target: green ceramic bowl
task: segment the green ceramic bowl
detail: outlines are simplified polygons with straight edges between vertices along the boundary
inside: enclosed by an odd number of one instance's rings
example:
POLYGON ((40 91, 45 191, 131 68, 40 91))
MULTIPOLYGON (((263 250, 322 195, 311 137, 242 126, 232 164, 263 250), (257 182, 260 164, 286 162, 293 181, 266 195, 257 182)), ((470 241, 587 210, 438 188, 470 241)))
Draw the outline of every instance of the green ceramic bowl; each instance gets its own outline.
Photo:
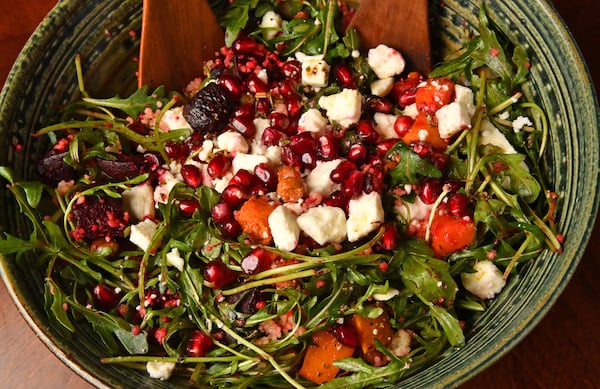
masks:
MULTIPOLYGON (((478 318, 469 334, 466 347, 458 351, 450 350, 426 369, 402 381, 402 388, 452 387, 471 378, 516 345, 541 319, 558 297, 573 273, 586 247, 598 209, 599 179, 599 112, 591 81, 581 56, 572 38, 552 7, 546 0, 490 1, 489 8, 491 19, 513 41, 523 44, 532 59, 531 80, 525 92, 544 107, 549 114, 551 140, 547 159, 549 179, 561 197, 558 221, 566 240, 562 255, 545 253, 517 277, 513 277, 505 290, 488 311, 478 318)), ((78 97, 74 60, 77 53, 81 56, 88 90, 95 96, 104 97, 133 90, 136 84, 135 75, 141 19, 141 1, 62 0, 38 27, 14 65, 0 96, 0 146, 0 165, 9 165, 22 177, 33 177, 36 158, 46 146, 30 136, 56 109, 78 97), (22 152, 10 147, 15 141, 23 144, 22 152)), ((83 326, 72 339, 63 339, 50 329, 43 308, 43 275, 32 267, 16 264, 13 258, 1 258, 2 276, 21 313, 47 346, 79 375, 98 387, 174 387, 173 383, 166 383, 149 378, 145 372, 100 363, 99 345, 88 326, 83 326)), ((464 32, 464 24, 475 25, 479 1, 464 0, 431 1, 434 43, 440 55, 454 49, 464 32)), ((0 231, 17 234, 27 224, 2 184, 0 195, 0 231)))

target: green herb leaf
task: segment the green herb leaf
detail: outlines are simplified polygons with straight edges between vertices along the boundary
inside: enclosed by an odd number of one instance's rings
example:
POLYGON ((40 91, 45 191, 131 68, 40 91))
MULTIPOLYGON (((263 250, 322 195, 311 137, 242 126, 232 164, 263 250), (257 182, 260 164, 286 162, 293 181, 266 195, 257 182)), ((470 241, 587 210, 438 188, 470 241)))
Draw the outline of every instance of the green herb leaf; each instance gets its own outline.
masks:
POLYGON ((391 184, 392 187, 400 184, 411 184, 418 183, 421 177, 440 178, 442 174, 432 163, 425 159, 423 159, 411 149, 403 142, 398 142, 387 152, 387 158, 399 160, 397 166, 390 170, 391 184))
POLYGON ((145 109, 149 107, 155 110, 158 108, 158 103, 166 104, 169 99, 165 97, 165 90, 163 86, 158 87, 150 94, 148 94, 148 86, 143 86, 126 98, 121 98, 118 96, 106 99, 88 98, 90 97, 83 98, 84 101, 98 106, 117 109, 125 113, 132 118, 137 118, 145 109))

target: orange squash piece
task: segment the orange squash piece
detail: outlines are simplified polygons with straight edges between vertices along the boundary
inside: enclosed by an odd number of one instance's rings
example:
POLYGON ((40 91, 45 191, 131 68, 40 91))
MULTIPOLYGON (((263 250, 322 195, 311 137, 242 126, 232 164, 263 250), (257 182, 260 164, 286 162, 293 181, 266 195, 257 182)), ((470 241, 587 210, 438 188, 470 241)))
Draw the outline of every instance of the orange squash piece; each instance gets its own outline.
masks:
POLYGON ((285 166, 280 167, 277 173, 278 175, 278 182, 276 190, 278 196, 285 202, 296 202, 302 198, 305 193, 304 182, 299 171, 293 167, 283 165, 285 166))
POLYGON ((476 224, 471 220, 467 220, 463 218, 457 218, 450 215, 436 215, 431 226, 431 239, 430 244, 435 253, 439 257, 443 257, 460 250, 464 249, 472 243, 476 234, 476 224))
POLYGON ((272 236, 267 219, 275 207, 269 203, 267 199, 263 197, 258 197, 254 196, 245 202, 239 210, 234 213, 234 218, 240 225, 243 231, 253 243, 268 244, 272 241, 272 236))
POLYGON ((445 140, 441 138, 437 127, 429 118, 427 112, 420 112, 417 116, 412 126, 406 134, 402 138, 403 142, 408 145, 412 143, 418 143, 425 142, 430 144, 435 149, 441 151, 445 150, 448 144, 445 140), (421 138, 421 131, 424 131, 425 137, 421 138))
POLYGON ((330 329, 313 334, 312 339, 314 344, 307 347, 302 366, 299 372, 301 376, 317 384, 321 384, 329 381, 336 377, 340 369, 333 365, 334 361, 352 356, 354 352, 354 348, 344 345, 335 337, 330 329))
POLYGON ((372 364, 376 364, 376 359, 382 357, 381 353, 376 350, 375 340, 379 340, 384 346, 391 342, 394 331, 392 327, 387 313, 385 311, 378 317, 373 319, 355 314, 351 319, 351 323, 356 330, 359 336, 359 341, 363 357, 366 361, 372 364))
POLYGON ((450 103, 454 97, 454 82, 450 79, 445 77, 441 77, 427 80, 425 85, 419 87, 416 92, 415 97, 415 101, 418 112, 426 112, 433 114, 441 107, 450 103))

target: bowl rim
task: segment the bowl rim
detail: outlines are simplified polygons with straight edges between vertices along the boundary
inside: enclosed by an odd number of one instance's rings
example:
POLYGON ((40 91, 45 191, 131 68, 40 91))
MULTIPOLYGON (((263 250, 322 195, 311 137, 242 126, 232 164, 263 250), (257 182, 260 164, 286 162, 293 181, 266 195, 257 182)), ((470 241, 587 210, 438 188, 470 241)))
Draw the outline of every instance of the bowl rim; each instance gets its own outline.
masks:
MULTIPOLYGON (((580 244, 568 266, 561 277, 557 277, 556 287, 546 297, 528 316, 529 320, 516 327, 508 334, 500 349, 485 352, 482 358, 474 359, 464 367, 464 370, 457 371, 446 377, 446 381, 442 385, 449 387, 454 387, 469 380, 489 367, 525 338, 540 322, 556 302, 573 275, 582 258, 591 236, 592 230, 600 208, 600 191, 595 191, 592 203, 593 214, 589 219, 589 225, 584 236, 580 236, 580 244)), ((92 374, 59 347, 56 335, 51 332, 28 306, 23 296, 16 287, 12 279, 11 270, 4 256, 0 255, 0 275, 13 302, 23 318, 36 335, 52 353, 73 371, 89 383, 100 388, 111 388, 102 379, 92 374)), ((25 76, 23 70, 16 65, 27 59, 29 50, 41 50, 45 40, 40 38, 52 33, 59 21, 65 17, 64 8, 71 3, 77 3, 84 0, 61 0, 50 11, 40 23, 25 44, 9 73, 0 94, 0 111, 4 110, 5 102, 10 99, 12 93, 11 84, 19 84, 25 76)), ((568 44, 581 66, 578 72, 583 78, 581 82, 589 85, 589 96, 596 109, 596 127, 599 132, 600 112, 597 94, 587 65, 580 49, 567 25, 549 0, 537 0, 540 6, 548 10, 548 14, 553 17, 552 23, 567 40, 568 44)), ((597 184, 600 183, 600 173, 597 168, 597 184)))

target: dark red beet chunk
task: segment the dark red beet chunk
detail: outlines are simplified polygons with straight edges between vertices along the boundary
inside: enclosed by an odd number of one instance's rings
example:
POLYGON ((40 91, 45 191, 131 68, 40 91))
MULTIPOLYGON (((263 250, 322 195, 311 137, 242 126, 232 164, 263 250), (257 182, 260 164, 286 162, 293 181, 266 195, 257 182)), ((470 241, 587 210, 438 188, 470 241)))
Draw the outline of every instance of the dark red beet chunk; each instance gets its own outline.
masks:
POLYGON ((148 153, 143 155, 131 155, 119 154, 115 155, 116 160, 112 160, 97 158, 96 161, 100 169, 108 176, 114 180, 119 181, 123 181, 129 178, 134 178, 142 174, 149 173, 156 170, 160 163, 157 157, 153 154, 148 153))
POLYGON ((204 133, 211 132, 218 133, 226 126, 235 109, 232 99, 229 96, 229 92, 223 87, 216 83, 211 82, 198 92, 191 102, 185 105, 183 111, 183 115, 192 128, 199 133, 204 133))
POLYGON ((38 165, 38 171, 42 177, 42 181, 55 186, 62 180, 69 181, 74 179, 75 170, 64 162, 64 158, 67 153, 62 151, 58 153, 51 149, 44 157, 39 160, 38 165))
POLYGON ((123 230, 128 224, 128 216, 122 208, 120 199, 108 197, 100 198, 96 196, 85 196, 81 202, 79 200, 73 207, 72 220, 75 225, 73 233, 74 238, 89 241, 99 237, 112 236, 124 236, 123 230))

